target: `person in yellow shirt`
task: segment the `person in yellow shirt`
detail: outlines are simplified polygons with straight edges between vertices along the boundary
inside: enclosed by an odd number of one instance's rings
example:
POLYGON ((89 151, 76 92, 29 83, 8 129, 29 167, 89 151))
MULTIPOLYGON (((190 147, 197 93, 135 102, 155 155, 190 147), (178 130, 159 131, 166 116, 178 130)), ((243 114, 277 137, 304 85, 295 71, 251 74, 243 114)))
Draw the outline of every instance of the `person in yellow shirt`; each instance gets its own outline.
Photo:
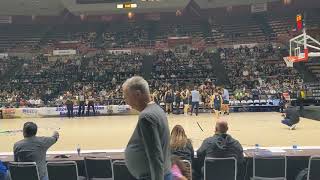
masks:
POLYGON ((304 101, 306 97, 305 91, 303 87, 300 91, 299 89, 298 97, 298 101, 300 108, 300 113, 303 114, 303 112, 302 112, 304 109, 304 101))

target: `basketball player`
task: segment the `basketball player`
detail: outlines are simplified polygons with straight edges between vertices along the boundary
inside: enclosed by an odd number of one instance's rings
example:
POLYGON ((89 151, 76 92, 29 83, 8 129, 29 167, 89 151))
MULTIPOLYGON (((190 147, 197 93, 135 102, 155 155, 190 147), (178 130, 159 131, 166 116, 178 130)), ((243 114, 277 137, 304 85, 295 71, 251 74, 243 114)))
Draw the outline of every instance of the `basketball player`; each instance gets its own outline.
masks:
POLYGON ((93 115, 95 115, 94 99, 93 95, 94 95, 92 91, 88 98, 87 114, 88 117, 90 113, 90 107, 92 107, 93 111, 93 115))
POLYGON ((224 113, 225 114, 229 115, 229 93, 227 89, 225 89, 222 85, 221 89, 222 93, 223 91, 222 96, 223 101, 222 105, 222 109, 224 113))
POLYGON ((168 114, 172 113, 173 109, 172 104, 173 106, 173 94, 171 89, 168 89, 165 94, 164 98, 165 102, 165 107, 166 111, 168 114))
POLYGON ((190 93, 188 89, 185 89, 185 90, 181 92, 181 96, 183 101, 184 106, 182 107, 184 107, 183 111, 185 115, 187 115, 189 107, 189 95, 190 93))
POLYGON ((74 106, 73 97, 72 95, 69 91, 68 93, 67 91, 65 104, 67 108, 67 114, 68 118, 74 117, 73 116, 73 104, 74 106))
POLYGON ((79 107, 78 108, 78 115, 80 118, 81 114, 82 116, 84 115, 85 107, 85 103, 86 101, 85 96, 83 91, 81 91, 78 98, 78 103, 79 107))
POLYGON ((216 89, 212 97, 213 107, 216 118, 217 119, 218 119, 221 112, 222 103, 223 101, 222 97, 219 93, 218 89, 216 89))
POLYGON ((195 86, 193 91, 191 91, 191 102, 192 100, 191 114, 189 115, 192 115, 194 109, 195 109, 195 113, 197 117, 198 116, 199 106, 200 98, 200 94, 198 90, 198 88, 199 87, 195 86))

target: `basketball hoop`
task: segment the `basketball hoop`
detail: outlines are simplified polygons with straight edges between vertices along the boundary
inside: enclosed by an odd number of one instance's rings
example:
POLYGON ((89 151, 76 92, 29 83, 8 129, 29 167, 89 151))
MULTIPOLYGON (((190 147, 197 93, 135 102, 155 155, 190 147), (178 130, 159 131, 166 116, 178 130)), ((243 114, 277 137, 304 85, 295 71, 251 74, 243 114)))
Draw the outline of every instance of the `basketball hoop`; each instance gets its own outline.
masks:
POLYGON ((289 67, 293 67, 293 63, 304 61, 307 61, 308 59, 308 49, 306 49, 305 48, 304 53, 300 53, 300 48, 297 52, 296 50, 295 56, 291 56, 285 57, 283 58, 288 68, 289 67))
POLYGON ((293 67, 293 64, 295 60, 297 57, 295 56, 287 56, 289 57, 285 57, 283 58, 288 68, 289 67, 293 67))
POLYGON ((289 52, 289 56, 283 58, 288 68, 289 67, 293 67, 293 63, 299 62, 306 61, 311 57, 320 57, 320 42, 316 40, 310 36, 306 34, 306 30, 304 29, 302 34, 290 39, 289 43, 290 47, 289 52))

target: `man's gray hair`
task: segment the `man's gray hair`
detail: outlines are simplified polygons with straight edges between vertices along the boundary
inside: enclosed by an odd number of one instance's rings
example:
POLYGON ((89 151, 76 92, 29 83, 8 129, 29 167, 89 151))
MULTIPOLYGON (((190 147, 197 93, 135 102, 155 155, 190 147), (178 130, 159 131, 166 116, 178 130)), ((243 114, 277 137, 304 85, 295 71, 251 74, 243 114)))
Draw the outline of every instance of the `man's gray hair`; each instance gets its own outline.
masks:
POLYGON ((124 89, 124 87, 128 88, 129 92, 130 91, 138 90, 141 91, 142 94, 146 94, 148 95, 150 94, 148 82, 142 77, 140 76, 136 76, 132 77, 126 80, 122 86, 124 89))

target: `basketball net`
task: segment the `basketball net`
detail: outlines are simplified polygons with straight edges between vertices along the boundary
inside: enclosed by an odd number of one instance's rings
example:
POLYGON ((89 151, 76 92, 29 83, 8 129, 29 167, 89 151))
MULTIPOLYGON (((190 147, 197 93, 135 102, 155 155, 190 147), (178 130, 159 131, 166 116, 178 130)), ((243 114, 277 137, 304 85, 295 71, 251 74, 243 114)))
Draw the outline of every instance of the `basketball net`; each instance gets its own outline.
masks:
POLYGON ((289 67, 293 67, 293 63, 295 63, 291 60, 294 60, 292 58, 294 57, 290 56, 287 56, 289 57, 285 57, 283 58, 288 68, 289 67))
POLYGON ((288 68, 289 67, 293 67, 293 63, 304 61, 307 61, 308 59, 308 49, 306 49, 305 48, 304 53, 299 53, 297 57, 297 55, 295 56, 288 56, 283 58, 288 68))

